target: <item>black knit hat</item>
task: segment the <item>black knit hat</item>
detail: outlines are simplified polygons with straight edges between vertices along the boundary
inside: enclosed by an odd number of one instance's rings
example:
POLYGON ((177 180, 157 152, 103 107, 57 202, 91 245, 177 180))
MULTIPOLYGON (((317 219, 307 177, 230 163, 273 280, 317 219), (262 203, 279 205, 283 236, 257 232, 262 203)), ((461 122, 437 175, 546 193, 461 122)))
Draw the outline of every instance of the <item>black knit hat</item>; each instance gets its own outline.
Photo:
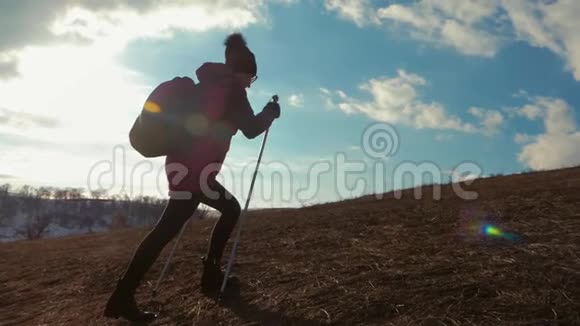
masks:
POLYGON ((250 51, 246 45, 246 41, 240 33, 233 33, 227 37, 224 43, 226 47, 225 52, 226 64, 232 67, 235 72, 247 73, 255 76, 257 73, 257 67, 254 54, 250 51))

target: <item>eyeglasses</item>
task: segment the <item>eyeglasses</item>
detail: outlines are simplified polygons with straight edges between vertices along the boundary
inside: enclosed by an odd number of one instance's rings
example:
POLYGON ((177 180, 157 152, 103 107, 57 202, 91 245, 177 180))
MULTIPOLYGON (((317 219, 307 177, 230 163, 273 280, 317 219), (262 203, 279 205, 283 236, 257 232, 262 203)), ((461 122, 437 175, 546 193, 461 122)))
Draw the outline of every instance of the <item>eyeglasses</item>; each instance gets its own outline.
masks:
POLYGON ((256 76, 253 76, 250 80, 250 84, 254 83, 258 78, 257 74, 256 76))

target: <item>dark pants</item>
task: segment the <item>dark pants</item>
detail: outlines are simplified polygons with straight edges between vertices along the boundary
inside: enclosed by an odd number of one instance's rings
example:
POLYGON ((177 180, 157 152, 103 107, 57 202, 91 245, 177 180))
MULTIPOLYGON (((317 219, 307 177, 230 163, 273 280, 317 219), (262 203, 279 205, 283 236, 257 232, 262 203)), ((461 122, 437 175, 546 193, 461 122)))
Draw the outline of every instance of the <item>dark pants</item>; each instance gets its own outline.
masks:
POLYGON ((211 235, 207 257, 211 261, 220 262, 226 244, 236 224, 241 212, 240 205, 233 195, 226 190, 220 183, 216 182, 212 194, 194 193, 192 199, 170 199, 161 217, 152 231, 145 237, 136 250, 128 267, 119 284, 127 291, 134 293, 146 273, 155 261, 163 249, 179 232, 185 223, 195 211, 200 203, 207 205, 219 211, 221 215, 214 227, 211 235))

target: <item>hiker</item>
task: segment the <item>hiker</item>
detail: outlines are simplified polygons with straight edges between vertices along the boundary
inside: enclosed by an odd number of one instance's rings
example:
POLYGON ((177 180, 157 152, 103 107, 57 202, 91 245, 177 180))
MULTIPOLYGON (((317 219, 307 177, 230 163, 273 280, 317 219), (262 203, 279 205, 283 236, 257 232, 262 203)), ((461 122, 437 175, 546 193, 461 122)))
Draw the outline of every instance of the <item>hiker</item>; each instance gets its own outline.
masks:
POLYGON ((280 106, 275 102, 268 103, 260 113, 255 116, 247 97, 246 90, 257 78, 257 67, 254 55, 248 48, 244 37, 238 33, 232 33, 225 41, 225 63, 205 63, 196 70, 197 77, 206 95, 202 105, 207 127, 204 134, 193 138, 187 149, 166 155, 165 169, 169 185, 169 200, 162 215, 154 228, 143 240, 138 247, 125 273, 119 278, 116 288, 107 302, 104 315, 113 318, 122 317, 130 321, 149 322, 157 317, 156 313, 140 311, 134 298, 135 292, 141 281, 162 250, 179 232, 184 224, 193 214, 200 203, 210 206, 222 214, 212 230, 206 257, 202 257, 203 273, 201 280, 202 292, 207 295, 216 294, 223 280, 224 271, 220 268, 223 251, 242 210, 236 198, 215 179, 229 149, 231 139, 240 129, 247 138, 254 138, 268 129, 274 120, 280 116, 280 106), (175 176, 174 166, 187 166, 187 176, 184 178, 175 176), (210 176, 204 177, 204 168, 212 164, 210 176), (183 197, 184 192, 190 195, 183 197))

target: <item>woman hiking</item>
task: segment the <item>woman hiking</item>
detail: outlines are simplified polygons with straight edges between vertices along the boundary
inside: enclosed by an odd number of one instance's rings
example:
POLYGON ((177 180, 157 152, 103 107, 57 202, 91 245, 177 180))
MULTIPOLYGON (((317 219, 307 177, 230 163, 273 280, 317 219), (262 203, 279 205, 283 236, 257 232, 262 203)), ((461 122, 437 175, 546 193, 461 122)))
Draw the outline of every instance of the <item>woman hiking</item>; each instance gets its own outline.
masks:
POLYGON ((259 114, 255 116, 247 97, 246 90, 257 78, 257 67, 254 55, 248 48, 245 40, 241 34, 235 33, 228 36, 225 42, 225 63, 205 63, 196 70, 197 77, 203 88, 202 112, 206 132, 195 137, 186 149, 167 155, 165 168, 169 186, 169 200, 162 215, 154 228, 141 242, 124 274, 119 278, 116 288, 108 300, 104 313, 106 317, 116 318, 121 317, 133 322, 151 322, 158 316, 152 312, 144 312, 139 309, 134 297, 136 290, 146 273, 155 261, 163 249, 181 229, 186 221, 191 217, 200 203, 210 206, 222 214, 212 230, 206 257, 202 257, 203 271, 201 282, 202 293, 209 295, 217 293, 224 277, 220 264, 225 246, 237 222, 241 209, 237 199, 215 179, 229 149, 231 139, 240 129, 247 138, 254 138, 268 129, 274 120, 280 116, 280 106, 275 102, 270 102, 259 114), (187 175, 176 177, 174 166, 187 167, 187 175), (210 165, 210 174, 205 172, 210 165))

